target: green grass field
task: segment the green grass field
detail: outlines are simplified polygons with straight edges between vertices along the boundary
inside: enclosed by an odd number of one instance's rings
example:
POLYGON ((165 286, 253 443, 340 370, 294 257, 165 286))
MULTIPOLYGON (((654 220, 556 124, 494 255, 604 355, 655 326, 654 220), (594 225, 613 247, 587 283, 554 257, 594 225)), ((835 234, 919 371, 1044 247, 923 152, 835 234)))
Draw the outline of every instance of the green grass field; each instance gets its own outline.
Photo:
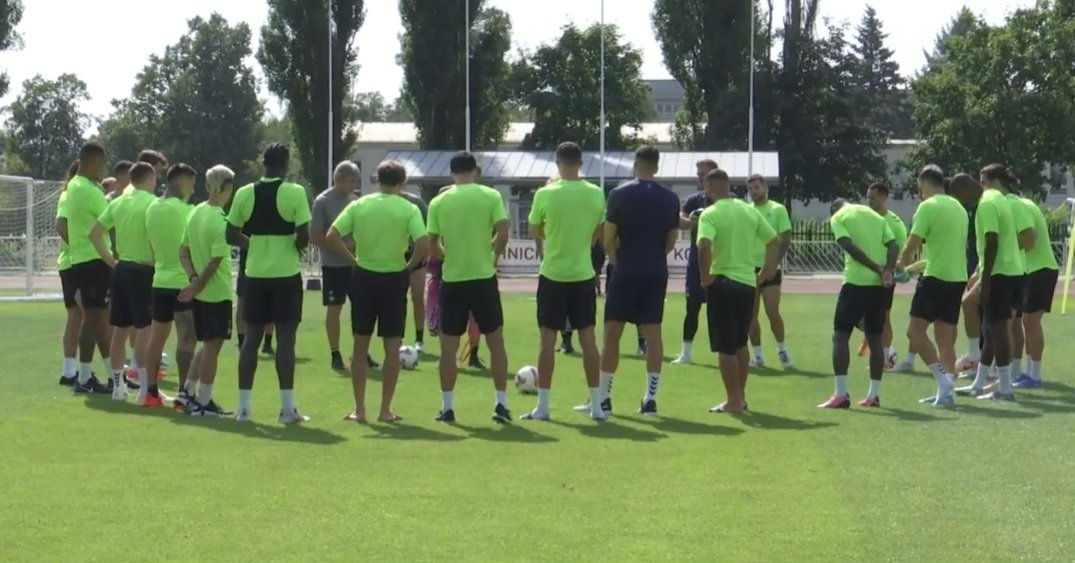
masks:
MULTIPOLYGON (((431 421, 440 405, 435 361, 428 357, 418 371, 403 374, 395 404, 404 424, 359 426, 341 419, 352 408, 349 380, 329 369, 319 299, 310 295, 299 341, 298 402, 314 420, 302 428, 277 426, 278 393, 271 361, 262 360, 255 389, 254 424, 184 417, 165 409, 150 412, 105 398, 76 398, 58 385, 60 304, 0 304, 0 453, 0 560, 229 560, 233 561, 426 560, 734 560, 1071 561, 1075 556, 1075 434, 1072 430, 1075 392, 1065 348, 1075 336, 1071 320, 1053 314, 1046 323, 1053 351, 1045 361, 1046 389, 1021 393, 1017 404, 989 404, 963 399, 953 411, 921 406, 915 400, 933 391, 928 374, 887 376, 880 410, 821 411, 813 406, 832 394, 830 360, 832 296, 788 296, 785 305, 790 347, 799 368, 789 373, 764 371, 749 384, 752 413, 737 417, 705 412, 724 397, 711 353, 695 351, 696 367, 667 366, 659 395, 662 418, 647 420, 632 412, 644 390, 644 365, 633 355, 622 363, 615 386, 617 417, 599 426, 569 408, 587 396, 579 357, 559 357, 551 422, 498 427, 488 419, 494 395, 487 375, 462 373, 456 399, 461 425, 446 428, 431 421)), ((505 297, 511 368, 535 363, 534 301, 522 295, 505 297)), ((234 409, 236 352, 230 345, 221 360, 217 400, 234 409)), ((678 353, 682 297, 669 298, 666 355, 678 353)), ((856 400, 867 390, 864 360, 854 359, 851 389, 856 400)), ((534 399, 510 393, 516 417, 532 407, 534 399)), ((904 319, 909 301, 901 299, 893 317, 904 319)), ((378 383, 371 384, 370 397, 380 398, 378 383)), ((164 389, 174 392, 174 373, 164 389)))

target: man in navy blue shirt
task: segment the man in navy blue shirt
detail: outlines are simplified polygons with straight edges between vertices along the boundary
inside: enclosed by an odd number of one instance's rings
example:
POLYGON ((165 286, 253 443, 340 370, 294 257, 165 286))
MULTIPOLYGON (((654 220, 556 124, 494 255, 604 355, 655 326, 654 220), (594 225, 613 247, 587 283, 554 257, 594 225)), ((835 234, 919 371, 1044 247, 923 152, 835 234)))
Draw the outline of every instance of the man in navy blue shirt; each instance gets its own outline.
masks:
POLYGON ((696 242, 697 232, 697 218, 703 210, 714 202, 705 189, 705 177, 710 171, 720 168, 714 160, 705 159, 695 163, 700 184, 698 191, 687 198, 683 204, 679 230, 689 230, 691 234, 686 270, 686 312, 683 324, 683 347, 681 353, 672 363, 677 364, 691 364, 692 343, 698 329, 700 311, 705 301, 706 292, 702 287, 700 279, 698 246, 696 242))
POLYGON ((620 340, 626 323, 636 323, 646 344, 647 391, 638 412, 652 417, 657 414, 656 398, 663 355, 661 328, 668 277, 667 255, 674 247, 680 223, 680 201, 675 194, 654 180, 659 167, 660 153, 654 146, 643 146, 636 151, 634 166, 635 179, 612 190, 608 198, 603 240, 609 262, 614 266, 606 296, 604 342, 601 361, 602 410, 611 413, 610 387, 619 361, 620 340))

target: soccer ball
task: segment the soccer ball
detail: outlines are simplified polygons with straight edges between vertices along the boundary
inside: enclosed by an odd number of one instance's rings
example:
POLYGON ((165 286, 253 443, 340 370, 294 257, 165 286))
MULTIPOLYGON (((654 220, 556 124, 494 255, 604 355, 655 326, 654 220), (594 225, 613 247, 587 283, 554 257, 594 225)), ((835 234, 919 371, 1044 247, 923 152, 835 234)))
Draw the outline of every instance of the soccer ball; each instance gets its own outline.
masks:
POLYGON ((409 370, 413 370, 417 368, 419 363, 419 353, 414 347, 408 346, 402 346, 400 349, 400 361, 402 368, 409 370))
POLYGON ((537 385, 538 381, 538 373, 536 368, 532 366, 524 366, 515 374, 515 384, 518 391, 524 394, 536 394, 538 389, 537 385))

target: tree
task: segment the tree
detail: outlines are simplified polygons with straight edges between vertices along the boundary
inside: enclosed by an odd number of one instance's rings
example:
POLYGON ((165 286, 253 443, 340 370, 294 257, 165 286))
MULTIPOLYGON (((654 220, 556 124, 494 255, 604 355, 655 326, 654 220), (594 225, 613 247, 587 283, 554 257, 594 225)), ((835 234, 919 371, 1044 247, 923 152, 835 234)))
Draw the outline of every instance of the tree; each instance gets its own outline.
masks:
POLYGON ((315 193, 331 184, 327 162, 336 163, 350 156, 356 137, 352 122, 343 108, 357 73, 357 51, 354 40, 365 19, 364 0, 268 0, 269 10, 268 22, 261 29, 261 45, 256 56, 266 75, 269 90, 287 102, 288 112, 304 169, 315 193), (330 10, 333 24, 331 46, 332 69, 327 68, 329 49, 326 27, 330 10), (329 154, 327 121, 330 110, 333 117, 331 125, 332 155, 329 154), (329 90, 330 73, 332 86, 331 94, 329 90))
POLYGON ((355 120, 361 122, 410 122, 414 120, 405 107, 401 99, 397 98, 390 104, 386 102, 382 94, 378 92, 361 92, 353 95, 348 101, 348 111, 352 113, 355 120))
POLYGON ((872 5, 867 5, 861 21, 856 30, 856 41, 851 45, 853 61, 851 77, 856 96, 856 102, 862 110, 869 126, 881 129, 889 136, 907 137, 908 130, 897 133, 901 118, 906 126, 906 105, 902 104, 902 87, 905 82, 899 71, 899 65, 893 59, 894 52, 884 44, 888 36, 884 31, 882 23, 872 5))
MULTIPOLYGON (((757 0, 743 0, 716 2, 699 2, 695 0, 656 0, 652 14, 654 29, 660 43, 666 66, 672 76, 685 87, 685 102, 673 130, 678 145, 687 148, 716 150, 744 148, 748 135, 748 126, 751 14, 757 0)), ((769 59, 762 54, 768 52, 771 41, 764 25, 758 25, 756 38, 757 64, 763 71, 769 59)), ((770 139, 763 133, 758 144, 766 144, 770 139)), ((773 117, 761 112, 758 117, 769 120, 773 117)), ((767 108, 772 104, 759 104, 767 108)))
POLYGON ((84 139, 84 133, 90 122, 89 116, 80 109, 79 105, 89 99, 86 84, 73 74, 62 74, 55 80, 48 80, 39 75, 23 82, 22 91, 9 108, 10 115, 7 124, 9 139, 8 152, 17 154, 26 165, 33 177, 55 179, 62 177, 68 164, 75 158, 84 139))
MULTIPOLYGON (((596 23, 583 31, 571 24, 564 27, 562 35, 555 44, 541 46, 532 55, 524 56, 514 65, 512 83, 515 90, 514 97, 519 105, 528 105, 534 113, 534 127, 523 142, 523 149, 551 150, 560 142, 570 140, 578 143, 586 150, 599 150, 601 128, 600 99, 600 65, 601 25, 596 23)), ((606 71, 606 146, 615 149, 626 149, 632 144, 632 138, 622 135, 623 126, 632 127, 636 130, 651 111, 648 89, 641 77, 642 55, 638 49, 623 41, 617 27, 609 25, 605 27, 606 71)))
POLYGON ((264 108, 257 95, 257 85, 253 70, 244 63, 250 53, 251 30, 245 22, 232 26, 219 14, 214 13, 207 20, 197 16, 188 22, 189 33, 167 48, 162 56, 152 55, 149 64, 138 74, 130 98, 112 103, 116 111, 100 126, 100 138, 110 153, 130 160, 144 147, 158 148, 173 162, 185 162, 202 171, 220 162, 241 171, 244 162, 257 154, 260 138, 258 134, 264 108))
POLYGON ((470 0, 470 14, 464 13, 464 3, 457 0, 399 0, 399 7, 404 30, 401 39, 401 52, 398 60, 404 70, 403 101, 415 119, 420 145, 423 149, 461 149, 466 143, 466 122, 465 33, 470 32, 470 106, 471 148, 491 148, 498 144, 507 129, 509 115, 505 102, 509 99, 511 66, 506 57, 511 43, 511 20, 502 10, 486 7, 486 0, 470 0), (471 25, 469 30, 460 30, 468 14, 471 25))
MULTIPOLYGON (((21 0, 0 0, 0 53, 19 46, 21 39, 15 29, 21 21, 23 13, 23 6, 21 0)), ((9 86, 9 80, 6 72, 0 71, 0 98, 7 94, 9 86)))

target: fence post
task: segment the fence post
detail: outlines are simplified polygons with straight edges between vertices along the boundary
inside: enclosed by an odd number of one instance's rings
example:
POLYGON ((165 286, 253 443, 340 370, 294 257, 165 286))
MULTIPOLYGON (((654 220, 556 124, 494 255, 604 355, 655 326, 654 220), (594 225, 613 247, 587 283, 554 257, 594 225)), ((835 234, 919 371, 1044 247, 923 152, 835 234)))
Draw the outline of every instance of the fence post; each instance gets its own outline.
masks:
POLYGON ((25 249, 26 255, 25 259, 26 273, 26 295, 29 297, 33 295, 34 255, 34 247, 36 243, 36 238, 34 230, 34 183, 32 179, 27 179, 26 184, 26 244, 25 249))

